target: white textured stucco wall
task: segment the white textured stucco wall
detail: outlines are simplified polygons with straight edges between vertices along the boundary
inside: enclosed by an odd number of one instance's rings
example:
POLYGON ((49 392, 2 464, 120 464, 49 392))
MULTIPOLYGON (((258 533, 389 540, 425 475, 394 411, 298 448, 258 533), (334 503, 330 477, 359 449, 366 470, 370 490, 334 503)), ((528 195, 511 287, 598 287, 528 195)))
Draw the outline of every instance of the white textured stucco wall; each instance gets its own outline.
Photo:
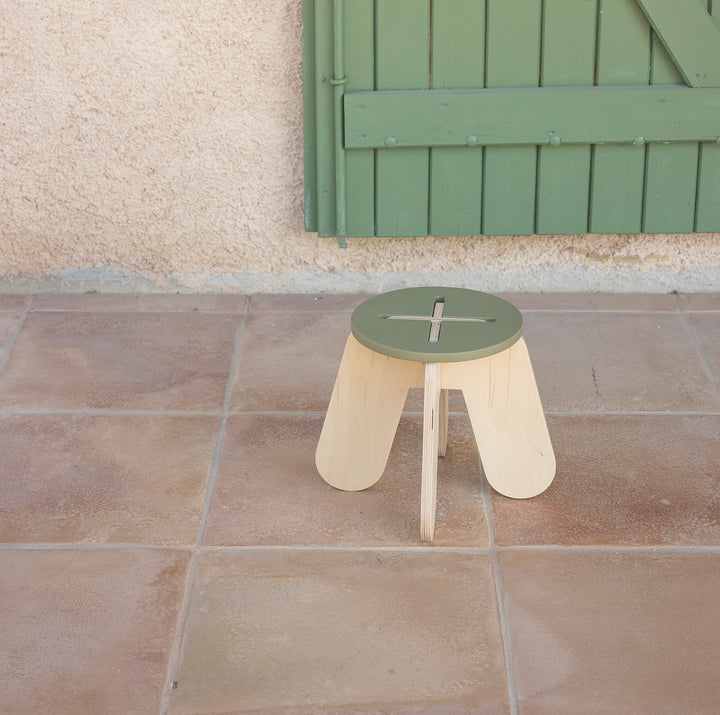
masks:
POLYGON ((717 290, 720 285, 720 235, 351 239, 349 249, 339 249, 334 239, 322 239, 303 231, 301 52, 301 0, 3 0, 0 24, 0 290, 39 289, 309 291, 377 290, 417 282, 441 282, 498 290, 717 290))

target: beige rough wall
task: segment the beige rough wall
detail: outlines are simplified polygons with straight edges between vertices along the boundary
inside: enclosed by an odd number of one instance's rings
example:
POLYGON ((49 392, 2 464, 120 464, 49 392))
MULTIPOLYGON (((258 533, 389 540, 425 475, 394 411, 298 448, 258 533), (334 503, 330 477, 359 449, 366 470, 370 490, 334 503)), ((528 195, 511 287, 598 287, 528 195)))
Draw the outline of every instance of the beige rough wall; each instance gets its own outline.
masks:
POLYGON ((441 282, 500 290, 713 290, 720 286, 720 235, 351 239, 349 249, 303 231, 301 0, 3 0, 0 24, 0 290, 37 289, 312 291, 373 290, 420 282, 441 282))

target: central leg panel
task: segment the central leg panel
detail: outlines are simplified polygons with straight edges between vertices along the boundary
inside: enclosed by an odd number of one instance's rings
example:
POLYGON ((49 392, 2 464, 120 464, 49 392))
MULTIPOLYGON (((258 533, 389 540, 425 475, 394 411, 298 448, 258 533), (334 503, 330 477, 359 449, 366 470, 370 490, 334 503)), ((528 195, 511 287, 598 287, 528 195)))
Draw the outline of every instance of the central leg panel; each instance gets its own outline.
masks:
POLYGON ((424 402, 423 441, 422 469, 421 504, 421 541, 429 541, 433 540, 436 508, 437 480, 437 467, 440 424, 441 365, 434 363, 427 363, 425 367, 424 402))

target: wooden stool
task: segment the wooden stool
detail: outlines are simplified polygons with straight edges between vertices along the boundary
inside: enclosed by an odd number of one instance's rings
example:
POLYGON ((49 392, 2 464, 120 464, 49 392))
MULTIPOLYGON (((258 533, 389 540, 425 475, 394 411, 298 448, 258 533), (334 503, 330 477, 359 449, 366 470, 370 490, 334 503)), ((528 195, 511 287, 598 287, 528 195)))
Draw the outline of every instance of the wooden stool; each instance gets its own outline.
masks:
POLYGON ((522 336, 522 317, 518 309, 503 299, 476 291, 453 288, 427 287, 397 290, 370 298, 355 309, 351 319, 351 330, 340 365, 316 453, 316 467, 325 481, 338 489, 355 491, 370 487, 382 476, 410 387, 424 387, 424 413, 421 500, 421 540, 429 541, 433 539, 436 503, 437 457, 445 454, 447 441, 448 389, 460 389, 463 393, 487 480, 493 488, 507 497, 524 498, 535 496, 547 488, 555 476, 555 460, 526 345, 522 336))

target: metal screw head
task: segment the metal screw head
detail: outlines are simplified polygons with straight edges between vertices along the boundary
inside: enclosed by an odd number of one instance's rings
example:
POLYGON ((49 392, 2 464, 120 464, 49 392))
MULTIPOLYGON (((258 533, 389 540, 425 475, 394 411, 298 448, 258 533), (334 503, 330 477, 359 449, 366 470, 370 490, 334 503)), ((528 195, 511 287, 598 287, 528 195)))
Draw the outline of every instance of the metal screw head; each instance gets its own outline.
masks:
POLYGON ((393 147, 397 145, 397 140, 394 136, 389 136, 385 138, 384 143, 386 147, 393 147))
POLYGON ((561 145, 562 141, 560 137, 554 132, 550 132, 549 142, 550 146, 555 147, 557 147, 561 145))
POLYGON ((642 136, 637 136, 632 142, 634 146, 639 147, 643 147, 645 144, 645 138, 642 136))
POLYGON ((478 143, 478 137, 475 135, 471 135, 467 136, 465 141, 467 146, 476 146, 478 143))

